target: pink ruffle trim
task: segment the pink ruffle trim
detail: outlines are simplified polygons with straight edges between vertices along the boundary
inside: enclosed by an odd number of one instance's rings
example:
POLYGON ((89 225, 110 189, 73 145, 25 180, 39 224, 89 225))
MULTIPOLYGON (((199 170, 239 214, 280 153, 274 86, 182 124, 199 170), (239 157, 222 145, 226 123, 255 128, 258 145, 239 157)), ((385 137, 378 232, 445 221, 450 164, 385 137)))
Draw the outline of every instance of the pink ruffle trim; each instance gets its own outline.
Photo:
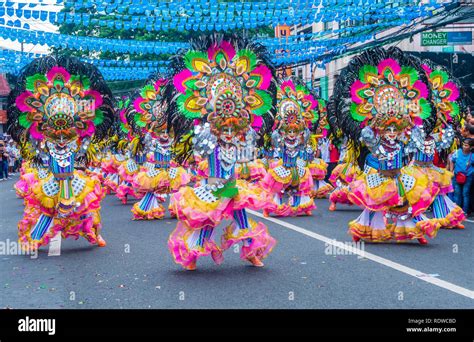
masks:
POLYGON ((251 239, 250 245, 241 247, 240 258, 245 260, 251 257, 256 257, 261 260, 265 258, 269 255, 276 244, 276 240, 269 234, 268 229, 263 223, 259 222, 252 228, 248 229, 247 233, 237 237, 232 235, 230 232, 234 230, 234 225, 228 226, 228 233, 222 236, 221 243, 222 249, 226 250, 235 244, 247 239, 251 239))

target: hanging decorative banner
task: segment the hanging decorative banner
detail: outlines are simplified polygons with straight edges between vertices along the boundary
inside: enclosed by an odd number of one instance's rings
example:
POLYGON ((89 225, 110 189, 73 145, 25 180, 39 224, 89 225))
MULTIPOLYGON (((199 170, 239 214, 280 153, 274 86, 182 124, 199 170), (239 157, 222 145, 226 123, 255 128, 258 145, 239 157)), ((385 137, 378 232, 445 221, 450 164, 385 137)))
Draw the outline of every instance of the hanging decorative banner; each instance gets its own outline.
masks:
POLYGON ((374 0, 356 1, 324 1, 325 7, 316 7, 317 1, 285 1, 276 3, 268 2, 245 2, 241 3, 229 2, 204 1, 195 3, 190 1, 168 2, 154 4, 133 3, 127 6, 118 2, 110 3, 88 0, 66 2, 66 12, 54 12, 6 8, 7 14, 27 18, 31 17, 58 25, 63 24, 90 25, 120 29, 146 29, 150 31, 165 31, 169 30, 188 31, 225 31, 237 29, 252 29, 265 26, 290 25, 305 25, 313 23, 367 19, 376 20, 404 19, 409 21, 418 17, 426 16, 444 5, 433 3, 419 5, 409 1, 395 1, 388 4, 374 0), (83 9, 88 10, 94 10, 94 14, 77 12, 83 9), (113 19, 105 19, 103 15, 113 15, 113 19), (128 7, 128 14, 122 14, 128 7))
MULTIPOLYGON (((143 65, 143 67, 136 67, 132 66, 124 67, 115 67, 99 66, 99 69, 106 80, 135 80, 146 79, 151 74, 158 70, 163 73, 167 73, 167 68, 152 66, 143 65)), ((31 63, 34 59, 45 56, 41 54, 24 53, 6 50, 0 50, 0 73, 9 73, 15 75, 25 66, 30 63, 31 63)), ((84 59, 80 59, 86 62, 88 61, 84 59)), ((99 60, 95 60, 96 63, 99 60)))
MULTIPOLYGON (((334 56, 345 52, 350 45, 365 42, 374 38, 377 33, 395 26, 408 25, 418 18, 426 18, 433 15, 433 9, 442 8, 441 4, 421 4, 414 6, 412 1, 394 1, 398 6, 394 8, 375 0, 309 0, 269 2, 219 2, 215 0, 164 2, 153 3, 140 0, 104 0, 100 2, 87 0, 65 1, 66 10, 75 8, 70 12, 50 12, 27 7, 27 2, 8 3, 0 2, 0 11, 10 16, 15 15, 21 18, 32 19, 59 24, 73 24, 105 26, 114 29, 125 29, 144 28, 150 31, 191 30, 195 31, 248 29, 285 23, 297 23, 303 25, 319 22, 336 21, 340 22, 364 19, 365 24, 341 27, 337 29, 280 38, 261 38, 257 40, 273 52, 273 63, 277 66, 316 61, 322 67, 334 56), (80 12, 81 9, 94 10, 94 14, 80 12), (104 20, 104 14, 110 15, 104 20)), ((149 54, 164 55, 161 59, 168 59, 169 55, 189 47, 188 43, 180 42, 144 41, 101 38, 59 34, 50 32, 32 31, 26 26, 21 27, 21 22, 18 18, 5 23, 5 19, 0 17, 0 23, 8 26, 0 26, 0 36, 8 40, 87 52, 106 52, 135 55, 149 54)), ((170 60, 146 61, 135 60, 130 60, 105 60, 90 58, 82 58, 84 62, 92 63, 101 69, 107 79, 145 79, 148 73, 157 69, 165 70, 170 60)), ((3 71, 7 69, 15 73, 35 57, 28 54, 18 55, 9 55, 0 51, 0 65, 3 71), (16 62, 14 67, 10 64, 12 60, 16 62)), ((61 6, 62 0, 55 3, 61 6)))

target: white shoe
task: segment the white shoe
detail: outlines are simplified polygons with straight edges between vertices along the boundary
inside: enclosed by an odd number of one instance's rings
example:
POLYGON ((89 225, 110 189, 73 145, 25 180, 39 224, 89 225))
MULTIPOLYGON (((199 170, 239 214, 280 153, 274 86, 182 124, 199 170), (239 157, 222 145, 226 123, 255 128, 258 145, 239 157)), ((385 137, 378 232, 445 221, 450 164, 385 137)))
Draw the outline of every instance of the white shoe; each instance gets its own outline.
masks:
POLYGON ((4 181, 3 177, 2 179, 1 177, 0 181, 4 181))

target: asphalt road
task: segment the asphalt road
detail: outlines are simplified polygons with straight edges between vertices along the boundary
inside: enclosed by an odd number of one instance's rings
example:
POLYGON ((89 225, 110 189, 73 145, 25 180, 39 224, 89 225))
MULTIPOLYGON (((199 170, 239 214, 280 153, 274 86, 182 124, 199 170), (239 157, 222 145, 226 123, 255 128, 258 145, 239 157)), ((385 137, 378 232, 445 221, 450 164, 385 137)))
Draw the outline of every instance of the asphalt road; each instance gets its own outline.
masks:
MULTIPOLYGON (((197 270, 193 272, 185 271, 173 261, 166 244, 168 236, 176 224, 176 220, 168 218, 160 221, 131 221, 131 204, 123 205, 113 196, 108 196, 102 204, 103 235, 108 244, 105 248, 90 246, 86 240, 63 240, 61 256, 48 256, 48 248, 42 246, 38 258, 7 253, 0 256, 0 308, 277 308, 351 309, 376 308, 473 308, 474 270, 473 264, 474 223, 467 222, 465 230, 443 230, 426 247, 415 243, 363 244, 367 257, 343 254, 344 250, 335 251, 327 241, 351 242, 346 223, 359 215, 360 209, 341 206, 337 212, 328 212, 328 200, 317 200, 318 208, 311 217, 281 218, 271 221, 263 219, 278 242, 272 254, 266 259, 264 268, 254 268, 239 259, 238 249, 226 251, 224 264, 216 266, 209 257, 199 260, 197 270)), ((17 241, 17 223, 22 215, 23 205, 12 189, 15 180, 0 182, 0 242, 17 241)))

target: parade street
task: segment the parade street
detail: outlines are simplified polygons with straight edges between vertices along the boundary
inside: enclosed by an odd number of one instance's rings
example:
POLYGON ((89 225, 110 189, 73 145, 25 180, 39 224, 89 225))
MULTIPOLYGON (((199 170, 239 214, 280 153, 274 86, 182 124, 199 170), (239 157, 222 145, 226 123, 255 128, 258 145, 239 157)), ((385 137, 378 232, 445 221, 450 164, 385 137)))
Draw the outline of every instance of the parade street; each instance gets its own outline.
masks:
POLYGON ((253 267, 239 258, 238 249, 231 249, 225 252, 225 261, 219 266, 215 265, 210 257, 199 259, 197 271, 186 271, 174 262, 168 250, 167 239, 177 221, 166 216, 164 220, 146 221, 132 221, 130 211, 133 201, 124 206, 114 195, 108 195, 102 203, 102 233, 108 245, 104 248, 90 245, 84 238, 62 240, 60 256, 48 256, 48 246, 41 247, 37 258, 12 252, 8 246, 15 246, 18 235, 17 224, 23 213, 22 200, 16 197, 13 185, 17 178, 0 183, 0 197, 4 201, 1 209, 0 242, 3 246, 0 258, 0 308, 95 308, 212 309, 230 308, 279 309, 372 309, 376 308, 413 309, 473 308, 474 271, 473 264, 474 222, 466 221, 464 230, 441 230, 436 238, 424 246, 414 242, 398 245, 391 243, 358 245, 358 254, 348 254, 354 244, 347 232, 347 223, 358 216, 361 209, 340 205, 335 212, 328 211, 329 201, 316 199, 317 208, 310 217, 276 218, 264 218, 260 213, 250 212, 253 219, 263 221, 278 242, 262 268, 253 267), (337 243, 349 243, 340 248, 337 243))

